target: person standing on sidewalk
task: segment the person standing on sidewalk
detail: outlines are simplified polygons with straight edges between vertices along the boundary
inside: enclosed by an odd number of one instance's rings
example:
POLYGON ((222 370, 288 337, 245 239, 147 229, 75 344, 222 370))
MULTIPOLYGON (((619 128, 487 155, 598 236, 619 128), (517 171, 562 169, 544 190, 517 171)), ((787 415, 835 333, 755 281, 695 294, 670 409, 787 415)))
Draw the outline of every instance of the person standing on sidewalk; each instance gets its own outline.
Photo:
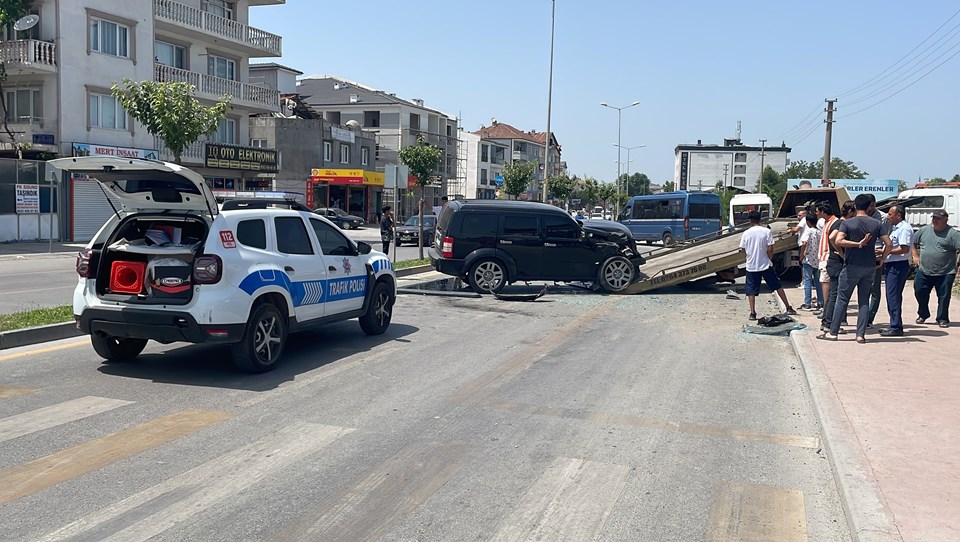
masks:
POLYGON ((913 231, 911 225, 904 220, 905 212, 903 205, 895 205, 889 209, 888 216, 892 229, 890 236, 892 248, 885 264, 885 279, 886 301, 889 318, 889 328, 879 330, 881 336, 892 337, 903 336, 902 307, 902 295, 910 269, 909 261, 912 244, 913 231))
POLYGON ((382 245, 382 252, 389 255, 389 251, 391 242, 394 238, 394 220, 391 205, 386 205, 381 208, 382 216, 380 223, 380 230, 382 245))
POLYGON ((836 245, 844 250, 844 266, 839 276, 838 293, 829 331, 817 337, 824 339, 837 340, 843 313, 856 288, 858 297, 858 316, 856 338, 857 343, 866 343, 865 333, 867 328, 869 295, 875 273, 876 267, 883 264, 891 248, 889 236, 883 234, 880 221, 869 216, 868 211, 872 204, 871 197, 862 193, 855 198, 856 216, 841 222, 837 236, 836 245), (876 259, 873 243, 878 237, 885 244, 880 260, 876 259))
POLYGON ((760 225, 761 215, 759 211, 751 211, 748 216, 750 227, 742 236, 740 242, 740 250, 746 253, 746 281, 745 292, 748 298, 750 312, 749 319, 756 320, 756 297, 760 291, 761 282, 765 281, 770 289, 776 291, 786 307, 786 313, 790 315, 797 314, 789 302, 778 276, 772 264, 773 247, 775 243, 772 233, 769 228, 760 225))
MULTIPOLYGON (((818 218, 818 228, 820 231, 820 241, 817 248, 818 267, 820 279, 820 290, 824 298, 827 299, 830 279, 826 271, 827 262, 830 252, 829 231, 836 218, 830 205, 825 202, 819 202, 815 207, 815 211, 818 218)), ((813 313, 818 317, 822 319, 823 311, 825 307, 825 303, 821 303, 820 308, 813 313)))
MULTIPOLYGON (((843 250, 836 246, 836 240, 842 220, 855 217, 856 209, 853 201, 847 201, 842 205, 840 216, 835 218, 825 229, 822 239, 826 239, 828 253, 825 270, 829 280, 829 286, 824 307, 821 318, 821 331, 826 332, 830 329, 836 304, 839 285, 839 277, 843 267, 843 250)), ((840 322, 846 324, 846 311, 844 309, 840 322)))
POLYGON ((932 224, 924 226, 917 231, 914 237, 912 253, 914 261, 918 266, 915 273, 914 284, 915 295, 919 306, 916 324, 923 324, 930 316, 929 304, 930 292, 935 288, 938 298, 936 321, 941 328, 949 327, 949 308, 952 287, 956 276, 958 265, 958 252, 960 252, 960 233, 947 224, 948 214, 943 208, 932 212, 932 224))
POLYGON ((819 260, 818 256, 821 233, 817 226, 817 216, 809 211, 805 217, 807 226, 800 239, 800 259, 803 273, 804 301, 799 308, 803 310, 811 310, 822 307, 823 297, 819 275, 819 260), (812 292, 815 288, 816 295, 816 305, 813 305, 812 292))
MULTIPOLYGON (((881 300, 881 284, 884 273, 884 266, 876 268, 869 304, 869 316, 867 326, 871 327, 880 308, 881 300)), ((876 196, 871 193, 866 194, 871 198, 871 206, 868 210, 868 215, 876 219, 881 221, 882 233, 889 236, 892 230, 892 226, 889 220, 887 213, 880 211, 876 208, 876 196)), ((883 246, 879 239, 875 239, 875 250, 878 256, 882 252, 883 246)))

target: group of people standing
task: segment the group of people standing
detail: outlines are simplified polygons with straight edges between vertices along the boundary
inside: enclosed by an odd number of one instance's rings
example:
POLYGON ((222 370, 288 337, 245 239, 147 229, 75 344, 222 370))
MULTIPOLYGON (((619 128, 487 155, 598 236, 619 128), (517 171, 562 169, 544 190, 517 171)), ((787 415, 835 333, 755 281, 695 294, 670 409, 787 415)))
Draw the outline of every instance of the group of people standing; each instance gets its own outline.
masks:
MULTIPOLYGON (((860 194, 852 201, 844 202, 837 217, 829 203, 818 203, 798 213, 800 224, 792 230, 799 235, 803 272, 804 302, 799 309, 814 311, 821 320, 821 340, 837 340, 847 322, 847 306, 857 291, 857 320, 855 340, 865 344, 867 329, 872 327, 881 304, 881 291, 885 290, 889 326, 879 331, 880 336, 897 337, 904 335, 902 308, 903 293, 912 268, 914 268, 914 291, 918 304, 917 324, 924 324, 931 316, 929 305, 931 292, 936 290, 938 301, 935 322, 942 328, 949 327, 949 307, 952 287, 958 270, 960 249, 960 233, 948 225, 948 214, 943 210, 934 210, 931 222, 915 232, 906 219, 903 205, 894 205, 885 213, 876 209, 876 198, 871 194, 860 194)), ((770 230, 760 225, 760 216, 750 216, 752 228, 744 234, 741 245, 747 254, 747 294, 750 299, 751 319, 755 319, 754 296, 758 295, 761 277, 784 300, 788 314, 793 313, 778 279, 769 264, 773 241, 770 230), (768 268, 757 269, 756 256, 762 246, 765 258, 768 268)))

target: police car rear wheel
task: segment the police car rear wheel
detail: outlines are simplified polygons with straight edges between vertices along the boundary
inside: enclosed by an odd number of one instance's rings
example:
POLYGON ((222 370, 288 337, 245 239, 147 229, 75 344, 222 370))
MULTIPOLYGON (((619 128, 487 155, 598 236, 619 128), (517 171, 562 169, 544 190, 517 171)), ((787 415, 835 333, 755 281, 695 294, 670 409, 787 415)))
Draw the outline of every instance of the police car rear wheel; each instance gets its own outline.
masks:
POLYGON ((236 367, 244 372, 260 373, 272 370, 282 354, 287 336, 287 326, 282 314, 273 304, 265 303, 255 308, 247 324, 243 337, 240 342, 232 346, 233 360, 236 367))
POLYGON ((363 332, 368 335, 378 335, 384 333, 391 322, 393 306, 395 300, 390 288, 387 284, 381 282, 376 285, 373 292, 370 303, 365 314, 359 318, 359 323, 363 332))
POLYGON ((96 353, 109 362, 126 362, 134 360, 143 350, 147 343, 147 339, 120 338, 104 336, 100 334, 94 333, 91 337, 91 341, 96 353))

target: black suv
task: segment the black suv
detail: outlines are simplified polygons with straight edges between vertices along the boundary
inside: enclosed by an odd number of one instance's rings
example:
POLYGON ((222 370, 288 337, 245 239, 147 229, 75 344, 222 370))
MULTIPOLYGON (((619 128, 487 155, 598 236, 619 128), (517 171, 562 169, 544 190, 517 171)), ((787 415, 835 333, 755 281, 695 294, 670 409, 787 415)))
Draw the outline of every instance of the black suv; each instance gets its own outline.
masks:
POLYGON ((605 221, 596 225, 582 225, 561 209, 543 203, 496 200, 458 200, 449 202, 439 216, 433 243, 428 252, 433 266, 441 273, 466 278, 477 293, 497 293, 509 282, 543 280, 561 282, 581 281, 595 283, 610 293, 622 291, 637 278, 639 265, 644 262, 628 229, 621 224, 605 221))

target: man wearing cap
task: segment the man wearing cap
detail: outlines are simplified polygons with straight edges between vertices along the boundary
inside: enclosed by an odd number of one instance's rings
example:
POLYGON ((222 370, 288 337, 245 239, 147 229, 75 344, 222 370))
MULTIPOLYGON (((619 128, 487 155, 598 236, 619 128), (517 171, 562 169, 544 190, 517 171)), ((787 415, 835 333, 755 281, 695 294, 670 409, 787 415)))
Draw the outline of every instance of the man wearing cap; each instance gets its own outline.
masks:
POLYGON ((960 233, 947 224, 948 214, 943 208, 932 212, 932 224, 921 227, 916 233, 913 240, 912 257, 917 268, 915 273, 914 288, 918 306, 917 324, 923 324, 931 315, 929 308, 930 291, 935 289, 938 297, 938 306, 936 316, 937 324, 942 328, 949 327, 949 307, 952 287, 956 276, 958 265, 958 253, 960 253, 960 233))

